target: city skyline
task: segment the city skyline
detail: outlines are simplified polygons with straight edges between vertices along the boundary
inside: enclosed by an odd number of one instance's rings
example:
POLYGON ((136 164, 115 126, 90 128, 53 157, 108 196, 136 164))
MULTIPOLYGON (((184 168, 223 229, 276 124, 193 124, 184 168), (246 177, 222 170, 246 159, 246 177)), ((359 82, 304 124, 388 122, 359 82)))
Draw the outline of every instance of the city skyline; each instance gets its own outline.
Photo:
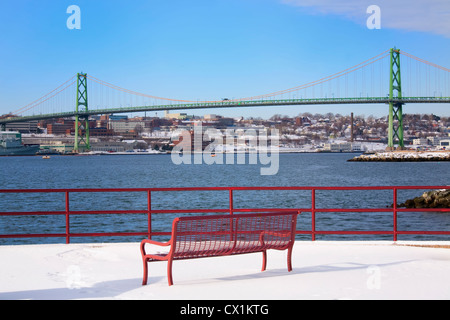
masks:
MULTIPOLYGON (((343 70, 394 46, 444 67, 450 66, 449 49, 450 32, 448 15, 450 5, 442 1, 379 1, 375 3, 380 9, 380 29, 370 29, 366 23, 371 16, 366 9, 373 3, 351 0, 335 2, 327 1, 286 0, 168 1, 136 1, 131 5, 123 1, 31 1, 23 0, 0 4, 0 23, 8 32, 3 34, 4 50, 0 54, 0 59, 4 73, 0 84, 3 99, 0 103, 0 114, 7 113, 24 106, 48 92, 78 72, 84 72, 119 86, 140 92, 174 99, 205 100, 231 99, 268 93, 301 85, 343 70), (80 8, 79 29, 68 27, 73 13, 67 11, 73 4, 80 8)), ((306 112, 374 115, 378 117, 388 115, 387 105, 345 105, 270 107, 255 107, 236 110, 220 109, 214 112, 225 116, 270 118, 274 114, 293 116, 306 112)), ((448 105, 420 105, 406 104, 404 113, 433 113, 440 116, 449 116, 448 105)), ((197 110, 199 115, 213 113, 209 110, 197 110)))

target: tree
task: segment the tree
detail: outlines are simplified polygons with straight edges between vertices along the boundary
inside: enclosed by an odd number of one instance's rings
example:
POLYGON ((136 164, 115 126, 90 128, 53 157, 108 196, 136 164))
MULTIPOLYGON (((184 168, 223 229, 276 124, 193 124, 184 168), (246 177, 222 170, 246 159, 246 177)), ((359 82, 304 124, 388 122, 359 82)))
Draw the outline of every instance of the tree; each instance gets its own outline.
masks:
POLYGON ((335 116, 333 113, 329 112, 325 115, 327 119, 328 118, 330 121, 334 120, 335 116))
POLYGON ((148 145, 144 142, 138 142, 134 144, 133 149, 135 149, 144 150, 148 148, 148 145))
POLYGON ((277 114, 273 115, 270 119, 272 121, 277 121, 281 119, 281 114, 277 114))

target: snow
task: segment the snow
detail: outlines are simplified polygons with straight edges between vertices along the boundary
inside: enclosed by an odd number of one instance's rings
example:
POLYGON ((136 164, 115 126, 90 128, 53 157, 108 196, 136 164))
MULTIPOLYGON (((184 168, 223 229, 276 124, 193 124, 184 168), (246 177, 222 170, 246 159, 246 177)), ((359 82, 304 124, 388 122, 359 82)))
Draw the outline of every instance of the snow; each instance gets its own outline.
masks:
POLYGON ((167 262, 154 262, 149 264, 149 285, 142 286, 142 263, 138 243, 28 245, 20 246, 0 246, 0 300, 33 299, 45 300, 70 299, 92 299, 215 300, 236 300, 349 299, 450 299, 450 242, 354 242, 302 241, 295 244, 293 255, 293 271, 288 273, 286 263, 286 251, 268 251, 267 271, 260 272, 262 259, 261 254, 256 254, 174 261, 173 266, 174 285, 168 287, 166 275, 167 262))
POLYGON ((355 159, 375 160, 396 159, 400 160, 403 159, 424 159, 422 160, 431 159, 435 160, 439 159, 442 160, 446 160, 450 159, 450 152, 446 151, 432 151, 428 152, 422 151, 423 152, 413 151, 401 151, 399 152, 380 152, 373 154, 364 154, 357 157, 355 159))

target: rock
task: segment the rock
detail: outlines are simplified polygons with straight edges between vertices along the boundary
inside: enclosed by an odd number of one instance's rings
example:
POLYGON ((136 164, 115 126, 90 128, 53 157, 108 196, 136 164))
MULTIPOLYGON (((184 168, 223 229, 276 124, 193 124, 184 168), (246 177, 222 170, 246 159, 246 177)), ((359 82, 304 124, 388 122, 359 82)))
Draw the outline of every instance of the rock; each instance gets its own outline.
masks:
POLYGON ((442 189, 438 190, 434 190, 425 192, 420 196, 413 199, 406 200, 405 203, 401 203, 398 207, 414 208, 450 208, 450 189, 442 189))
POLYGON ((405 151, 400 151, 398 152, 378 152, 374 154, 363 154, 346 161, 379 161, 384 162, 421 161, 450 161, 450 151, 433 151, 427 152, 405 151))

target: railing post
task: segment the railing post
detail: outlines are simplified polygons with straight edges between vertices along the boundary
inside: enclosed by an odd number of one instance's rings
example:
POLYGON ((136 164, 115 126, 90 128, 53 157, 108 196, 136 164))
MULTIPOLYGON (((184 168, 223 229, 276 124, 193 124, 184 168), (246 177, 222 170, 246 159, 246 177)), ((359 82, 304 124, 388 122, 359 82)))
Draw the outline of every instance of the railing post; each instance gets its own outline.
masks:
POLYGON ((393 189, 393 240, 396 241, 397 241, 397 189, 395 186, 393 189))
POLYGON ((233 213, 233 191, 230 187, 229 192, 229 207, 230 215, 234 214, 233 213))
POLYGON ((233 218, 232 219, 233 213, 233 191, 230 187, 229 189, 229 202, 230 220, 230 241, 233 241, 233 235, 234 231, 233 218))
POLYGON ((151 189, 147 190, 148 204, 147 209, 148 227, 148 239, 151 239, 152 237, 152 225, 151 204, 151 189))
POLYGON ((65 208, 66 226, 66 244, 69 244, 70 242, 70 216, 69 197, 69 191, 65 191, 65 208))
POLYGON ((312 234, 312 241, 315 241, 315 208, 316 210, 315 201, 315 190, 313 187, 312 192, 311 209, 311 216, 312 224, 311 228, 312 234))

